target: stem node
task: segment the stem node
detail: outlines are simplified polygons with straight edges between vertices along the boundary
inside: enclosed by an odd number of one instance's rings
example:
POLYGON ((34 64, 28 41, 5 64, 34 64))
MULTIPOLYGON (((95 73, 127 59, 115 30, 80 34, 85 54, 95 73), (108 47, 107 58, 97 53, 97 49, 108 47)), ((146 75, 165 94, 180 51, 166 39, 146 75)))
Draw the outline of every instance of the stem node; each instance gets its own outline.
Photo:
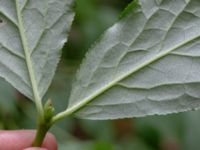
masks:
POLYGON ((48 100, 44 106, 44 113, 43 118, 39 118, 38 121, 38 126, 36 136, 34 141, 32 145, 34 147, 40 147, 42 144, 44 140, 47 133, 51 127, 52 125, 51 121, 54 115, 54 108, 52 104, 51 100, 48 100))

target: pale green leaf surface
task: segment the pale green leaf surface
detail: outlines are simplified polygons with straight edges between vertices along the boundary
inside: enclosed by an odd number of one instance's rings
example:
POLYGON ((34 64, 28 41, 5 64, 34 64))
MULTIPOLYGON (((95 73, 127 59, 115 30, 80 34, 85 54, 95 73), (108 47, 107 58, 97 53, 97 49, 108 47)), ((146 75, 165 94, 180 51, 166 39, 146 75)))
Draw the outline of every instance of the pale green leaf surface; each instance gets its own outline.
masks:
POLYGON ((73 10, 73 0, 0 0, 0 76, 4 78, 9 82, 17 89, 25 95, 31 99, 33 99, 33 86, 30 79, 31 79, 30 74, 32 74, 32 79, 35 84, 37 91, 42 98, 49 86, 54 75, 55 70, 60 58, 62 48, 64 44, 67 40, 67 35, 69 31, 74 15, 73 10))
POLYGON ((68 111, 75 112, 77 109, 82 108, 75 114, 82 118, 93 119, 114 119, 128 117, 139 117, 149 115, 174 113, 200 108, 200 0, 139 0, 138 6, 128 15, 122 19, 106 31, 99 41, 98 40, 87 55, 77 75, 72 91, 69 104, 68 111))

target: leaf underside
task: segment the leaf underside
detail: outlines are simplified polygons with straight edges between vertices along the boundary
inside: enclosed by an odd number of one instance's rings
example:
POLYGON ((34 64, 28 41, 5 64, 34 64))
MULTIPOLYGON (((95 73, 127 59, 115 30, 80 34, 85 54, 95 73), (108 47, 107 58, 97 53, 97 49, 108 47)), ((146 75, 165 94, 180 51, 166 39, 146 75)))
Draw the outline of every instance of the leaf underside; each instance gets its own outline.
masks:
POLYGON ((75 114, 79 117, 89 119, 112 119, 132 117, 140 117, 148 115, 175 113, 200 108, 200 0, 139 0, 137 7, 106 31, 99 41, 93 46, 87 55, 76 77, 76 80, 73 86, 68 109, 74 110, 78 108, 82 108, 75 114))
POLYGON ((67 40, 67 35, 69 31, 73 18, 74 14, 72 9, 73 5, 73 0, 0 0, 0 77, 4 78, 22 93, 28 97, 33 100, 33 86, 31 82, 31 75, 33 76, 32 80, 36 86, 37 91, 41 97, 43 97, 50 84, 55 72, 57 64, 59 61, 62 47, 67 40))

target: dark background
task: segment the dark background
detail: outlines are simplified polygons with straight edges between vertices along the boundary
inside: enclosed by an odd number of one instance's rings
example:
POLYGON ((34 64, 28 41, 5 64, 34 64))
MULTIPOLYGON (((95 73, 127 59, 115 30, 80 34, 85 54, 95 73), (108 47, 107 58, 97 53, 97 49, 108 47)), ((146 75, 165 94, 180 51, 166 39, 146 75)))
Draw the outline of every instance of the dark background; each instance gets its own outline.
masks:
MULTIPOLYGON (((81 120, 73 118, 69 118, 62 121, 52 128, 52 131, 56 136, 59 142, 59 149, 62 150, 199 150, 200 144, 199 136, 200 138, 200 111, 183 113, 182 113, 165 116, 157 116, 110 121, 97 121, 81 120)), ((78 0, 76 10, 77 14, 69 37, 69 41, 63 49, 63 56, 58 68, 56 75, 46 97, 52 99, 57 112, 64 110, 67 106, 67 102, 72 82, 74 75, 80 64, 86 52, 94 42, 102 33, 104 31, 115 22, 116 22, 121 12, 131 0, 78 0)), ((34 104, 14 89, 2 79, 0 79, 0 129, 28 129, 35 128, 35 112, 34 104)))

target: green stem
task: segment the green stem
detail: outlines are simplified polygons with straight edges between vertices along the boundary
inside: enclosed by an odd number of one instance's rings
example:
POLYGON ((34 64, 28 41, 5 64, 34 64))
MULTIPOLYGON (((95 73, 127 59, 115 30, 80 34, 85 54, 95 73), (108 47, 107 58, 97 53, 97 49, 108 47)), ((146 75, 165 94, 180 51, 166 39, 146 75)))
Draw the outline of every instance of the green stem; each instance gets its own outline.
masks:
POLYGON ((53 108, 51 100, 48 100, 44 106, 44 118, 41 119, 39 116, 38 122, 38 126, 36 136, 32 145, 32 146, 36 147, 40 147, 42 144, 48 131, 51 127, 54 124, 50 123, 53 121, 51 121, 53 116, 54 116, 54 106, 53 108))
POLYGON ((48 122, 50 122, 45 119, 45 113, 46 113, 43 109, 42 99, 41 98, 39 92, 37 83, 33 66, 32 62, 31 57, 30 51, 28 46, 27 37, 26 37, 24 25, 23 18, 19 3, 19 0, 15 0, 16 10, 17 17, 18 21, 18 27, 24 52, 26 62, 29 76, 33 94, 33 96, 36 106, 38 117, 38 128, 36 137, 33 143, 33 146, 39 147, 42 143, 48 130, 49 130, 50 126, 48 122))
POLYGON ((38 127, 35 139, 32 145, 34 147, 40 147, 42 144, 47 133, 51 126, 52 125, 49 125, 45 123, 42 123, 38 125, 38 127))

